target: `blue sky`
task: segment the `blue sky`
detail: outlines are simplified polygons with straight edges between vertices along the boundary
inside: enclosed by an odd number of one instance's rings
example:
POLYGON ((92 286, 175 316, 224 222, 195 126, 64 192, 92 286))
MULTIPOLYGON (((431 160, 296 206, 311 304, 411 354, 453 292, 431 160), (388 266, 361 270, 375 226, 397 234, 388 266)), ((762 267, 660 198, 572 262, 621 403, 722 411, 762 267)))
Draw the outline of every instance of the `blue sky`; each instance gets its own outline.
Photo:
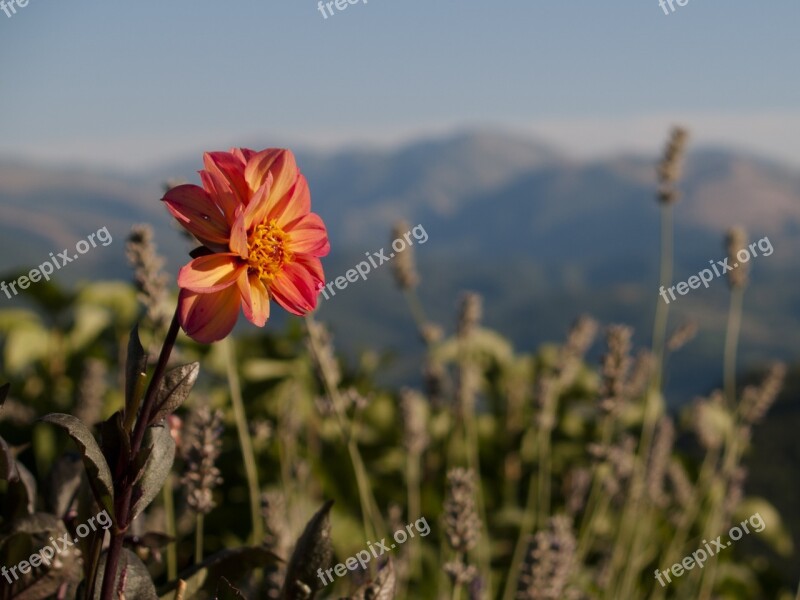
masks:
POLYGON ((439 133, 466 126, 498 127, 543 135, 578 156, 625 149, 659 149, 667 124, 681 120, 694 128, 701 142, 740 145, 800 166, 800 81, 798 74, 800 3, 796 0, 727 0, 720 2, 693 0, 666 17, 656 0, 492 0, 370 0, 323 19, 314 0, 143 0, 123 3, 94 0, 31 0, 10 19, 0 12, 0 96, 0 156, 137 168, 190 151, 258 141, 333 146, 350 142, 395 143, 414 136, 439 133))

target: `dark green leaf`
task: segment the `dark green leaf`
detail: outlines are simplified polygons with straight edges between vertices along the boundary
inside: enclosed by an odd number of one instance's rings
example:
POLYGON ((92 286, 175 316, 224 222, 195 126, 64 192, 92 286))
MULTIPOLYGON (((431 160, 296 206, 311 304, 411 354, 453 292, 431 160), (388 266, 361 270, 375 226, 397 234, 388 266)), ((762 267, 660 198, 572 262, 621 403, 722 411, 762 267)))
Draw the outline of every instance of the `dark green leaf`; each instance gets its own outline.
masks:
POLYGON ((168 428, 164 427, 151 427, 146 430, 143 446, 143 451, 150 449, 143 475, 134 488, 132 518, 136 518, 153 500, 159 493, 171 471, 175 456, 176 446, 168 428))
MULTIPOLYGON (((154 584, 146 566, 134 553, 127 549, 123 549, 120 558, 114 584, 114 597, 117 598, 117 590, 121 591, 126 599, 135 600, 158 600, 154 584), (124 582, 120 590, 120 581, 124 582)), ((94 600, 100 600, 106 561, 107 552, 101 556, 95 589, 94 600)))
POLYGON ((144 388, 143 384, 146 376, 147 356, 140 341, 137 324, 133 329, 130 336, 127 350, 126 369, 126 403, 125 401, 126 410, 136 413, 141 398, 141 394, 144 388))
POLYGON ((63 518, 71 508, 80 487, 84 471, 80 455, 73 453, 68 453, 58 458, 52 467, 48 477, 47 487, 48 491, 47 498, 48 506, 55 515, 63 518))
POLYGON ((81 578, 82 572, 79 553, 76 547, 63 548, 63 544, 59 543, 58 547, 61 552, 56 553, 51 544, 51 539, 56 540, 68 532, 62 521, 53 515, 42 513, 35 513, 16 520, 8 537, 4 538, 0 548, 0 565, 16 565, 23 560, 28 561, 32 554, 40 552, 48 546, 52 551, 53 557, 46 556, 47 561, 32 569, 29 573, 23 574, 18 571, 19 578, 14 581, 11 587, 11 596, 15 600, 38 600, 52 596, 64 583, 74 584, 81 578))
POLYGON ((117 411, 105 421, 99 424, 101 447, 107 462, 107 464, 115 466, 119 464, 127 465, 130 460, 131 449, 129 433, 125 431, 124 424, 124 417, 122 411, 117 411))
MULTIPOLYGON (((272 552, 263 547, 244 547, 232 549, 225 549, 207 558, 201 563, 190 568, 179 574, 178 578, 185 581, 189 584, 188 590, 196 591, 202 588, 207 580, 215 581, 218 577, 225 576, 232 579, 251 573, 254 569, 263 568, 281 562, 281 559, 272 552)), ((177 587, 177 580, 168 583, 159 590, 159 594, 163 596, 177 587)), ((187 597, 195 597, 190 595, 187 590, 187 597)))
POLYGON ((0 386, 0 407, 1 409, 7 397, 10 390, 10 383, 7 383, 0 386))
POLYGON ((19 476, 16 467, 16 461, 9 447, 4 439, 0 436, 0 480, 12 482, 18 480, 19 476))
POLYGON ((218 600, 247 600, 246 596, 227 579, 224 577, 220 577, 217 588, 216 596, 218 600))
POLYGON ((350 600, 394 600, 396 592, 396 575, 391 557, 380 569, 377 576, 374 580, 363 585, 348 599, 350 600))
POLYGON ((325 569, 329 566, 333 553, 331 541, 331 528, 329 514, 334 501, 327 501, 308 523, 303 533, 298 540, 288 566, 282 597, 286 600, 303 600, 314 597, 316 592, 324 586, 317 574, 318 569, 325 569), (312 590, 309 596, 308 589, 312 590))
POLYGON ((37 481, 22 463, 15 461, 14 466, 17 475, 16 479, 8 482, 4 499, 0 505, 2 520, 14 521, 21 518, 26 518, 35 512, 37 496, 37 481))
POLYGON ((81 453, 92 490, 99 505, 107 510, 114 519, 114 487, 110 469, 96 440, 84 423, 75 417, 65 414, 53 413, 45 416, 41 420, 55 425, 65 430, 75 442, 81 453))
POLYGON ((152 422, 157 422, 173 413, 177 408, 181 406, 188 396, 197 379, 199 372, 199 363, 196 362, 178 367, 166 373, 159 386, 156 397, 156 410, 152 422))

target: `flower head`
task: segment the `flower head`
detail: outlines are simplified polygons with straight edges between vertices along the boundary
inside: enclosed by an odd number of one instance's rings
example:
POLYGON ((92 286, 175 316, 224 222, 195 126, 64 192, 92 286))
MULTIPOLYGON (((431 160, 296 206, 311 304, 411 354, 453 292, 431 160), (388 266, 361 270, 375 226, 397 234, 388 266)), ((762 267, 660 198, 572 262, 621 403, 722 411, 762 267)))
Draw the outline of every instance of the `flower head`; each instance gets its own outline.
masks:
POLYGON ((181 185, 170 189, 163 198, 170 213, 204 245, 192 253, 193 260, 181 269, 178 278, 180 323, 185 332, 197 342, 210 343, 226 337, 234 327, 241 307, 247 319, 261 327, 269 318, 271 298, 292 314, 301 315, 314 310, 324 277, 320 260, 330 249, 325 225, 317 214, 310 212, 310 194, 306 179, 298 170, 293 153, 284 149, 268 149, 260 152, 236 148, 228 152, 209 152, 204 154, 204 170, 199 171, 203 186, 181 185))

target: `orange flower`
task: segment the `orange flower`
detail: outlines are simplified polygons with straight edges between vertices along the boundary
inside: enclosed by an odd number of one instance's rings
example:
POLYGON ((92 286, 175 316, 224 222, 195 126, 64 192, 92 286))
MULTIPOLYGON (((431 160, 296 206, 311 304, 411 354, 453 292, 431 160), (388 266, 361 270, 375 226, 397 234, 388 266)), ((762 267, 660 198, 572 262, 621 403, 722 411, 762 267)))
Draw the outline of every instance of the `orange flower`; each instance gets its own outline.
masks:
POLYGON ((247 319, 257 326, 264 326, 269 316, 271 298, 292 314, 302 315, 315 309, 319 290, 325 283, 320 260, 330 249, 325 225, 318 215, 310 212, 310 194, 306 179, 298 170, 293 153, 283 149, 268 149, 260 152, 237 148, 227 152, 204 153, 204 170, 199 171, 203 187, 182 185, 169 190, 163 199, 172 215, 204 245, 192 252, 193 260, 181 269, 178 277, 180 325, 187 334, 200 343, 210 343, 226 337, 233 330, 241 306, 247 319))

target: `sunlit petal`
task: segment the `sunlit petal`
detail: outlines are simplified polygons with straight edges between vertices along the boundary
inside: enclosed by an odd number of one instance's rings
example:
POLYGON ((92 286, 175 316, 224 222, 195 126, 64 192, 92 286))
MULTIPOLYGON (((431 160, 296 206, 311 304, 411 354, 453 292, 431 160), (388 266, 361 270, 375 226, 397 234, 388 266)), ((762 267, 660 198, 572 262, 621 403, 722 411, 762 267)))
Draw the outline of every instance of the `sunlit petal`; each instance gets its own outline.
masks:
POLYGON ((246 264, 237 255, 230 253, 217 253, 195 259, 180 269, 178 277, 178 284, 181 288, 202 293, 208 293, 220 290, 233 284, 243 269, 246 269, 246 264))
POLYGON ((324 256, 328 254, 330 247, 327 235, 326 226, 320 217, 314 213, 309 213, 287 226, 286 229, 290 236, 289 249, 294 253, 300 253, 309 254, 316 257, 324 256))
POLYGON ((209 344, 222 339, 229 335, 236 323, 239 314, 241 303, 241 297, 238 287, 234 285, 217 292, 209 294, 200 294, 186 290, 181 290, 179 297, 179 323, 188 336, 200 343, 209 344))
POLYGON ((185 228, 202 242, 212 244, 227 244, 229 229, 223 213, 221 209, 204 189, 195 185, 186 184, 172 188, 165 195, 163 199, 169 211, 181 224, 185 228))

